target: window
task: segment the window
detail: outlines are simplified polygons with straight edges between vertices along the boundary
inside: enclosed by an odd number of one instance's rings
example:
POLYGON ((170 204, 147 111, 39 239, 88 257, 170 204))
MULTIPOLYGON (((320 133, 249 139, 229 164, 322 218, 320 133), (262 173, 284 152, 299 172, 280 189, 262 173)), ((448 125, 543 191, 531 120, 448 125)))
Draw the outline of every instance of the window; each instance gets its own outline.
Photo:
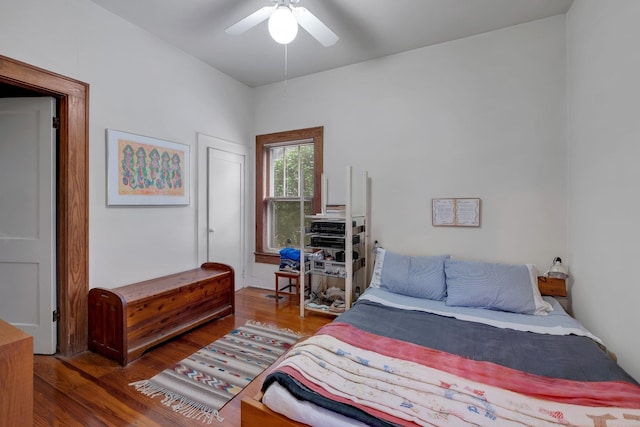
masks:
POLYGON ((300 171, 302 171, 305 214, 311 214, 320 211, 320 197, 323 143, 323 126, 256 136, 256 246, 255 261, 259 262, 279 264, 279 250, 287 245, 300 246, 300 171))

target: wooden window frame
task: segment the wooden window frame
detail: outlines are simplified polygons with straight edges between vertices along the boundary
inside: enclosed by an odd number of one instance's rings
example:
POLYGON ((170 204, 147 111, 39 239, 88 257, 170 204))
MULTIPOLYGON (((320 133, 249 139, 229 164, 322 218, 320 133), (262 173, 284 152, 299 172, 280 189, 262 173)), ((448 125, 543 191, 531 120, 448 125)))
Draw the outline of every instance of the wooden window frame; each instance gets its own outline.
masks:
POLYGON ((296 145, 302 140, 312 140, 314 145, 314 196, 312 200, 312 212, 321 212, 321 183, 323 168, 323 126, 316 127, 266 134, 256 136, 256 213, 255 226, 256 230, 255 253, 255 262, 273 264, 279 264, 280 258, 278 253, 268 252, 266 248, 267 217, 268 201, 267 194, 269 188, 268 163, 268 157, 265 151, 273 144, 285 144, 289 142, 296 145))

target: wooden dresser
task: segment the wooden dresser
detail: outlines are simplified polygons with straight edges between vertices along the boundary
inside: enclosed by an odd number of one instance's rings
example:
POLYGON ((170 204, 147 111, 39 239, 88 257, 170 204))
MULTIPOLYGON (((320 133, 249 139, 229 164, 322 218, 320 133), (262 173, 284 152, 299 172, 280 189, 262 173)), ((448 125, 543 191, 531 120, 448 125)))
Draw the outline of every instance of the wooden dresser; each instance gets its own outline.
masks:
POLYGON ((0 401, 0 426, 33 426, 33 337, 4 321, 0 320, 0 387, 2 394, 0 401))
POLYGON ((199 268, 146 281, 111 289, 94 288, 89 291, 89 349, 117 361, 123 366, 141 356, 143 352, 154 346, 211 320, 234 313, 234 270, 229 266, 217 263, 205 263, 199 268))

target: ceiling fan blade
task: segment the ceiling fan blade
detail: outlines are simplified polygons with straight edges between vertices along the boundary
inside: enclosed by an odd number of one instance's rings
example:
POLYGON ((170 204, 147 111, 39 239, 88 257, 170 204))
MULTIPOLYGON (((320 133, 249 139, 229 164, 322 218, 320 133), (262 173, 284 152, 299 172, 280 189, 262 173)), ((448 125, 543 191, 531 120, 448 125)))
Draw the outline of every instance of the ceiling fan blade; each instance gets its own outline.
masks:
POLYGON ((297 20, 299 25, 320 42, 323 46, 328 47, 333 45, 339 40, 338 36, 314 15, 304 7, 293 7, 293 13, 297 20))
POLYGON ((225 33, 232 35, 238 35, 243 33, 253 27, 257 25, 270 17, 276 9, 277 6, 266 6, 262 8, 251 14, 225 29, 225 33))

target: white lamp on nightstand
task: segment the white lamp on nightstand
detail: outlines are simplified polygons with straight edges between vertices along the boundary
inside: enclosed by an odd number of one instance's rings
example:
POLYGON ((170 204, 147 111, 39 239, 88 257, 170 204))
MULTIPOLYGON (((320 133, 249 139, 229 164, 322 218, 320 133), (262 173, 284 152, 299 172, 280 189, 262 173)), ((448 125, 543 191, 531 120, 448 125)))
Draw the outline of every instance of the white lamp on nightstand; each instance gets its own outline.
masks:
POLYGON ((560 257, 555 257, 553 261, 546 274, 547 277, 565 279, 569 277, 568 268, 566 265, 562 264, 562 261, 560 257))

